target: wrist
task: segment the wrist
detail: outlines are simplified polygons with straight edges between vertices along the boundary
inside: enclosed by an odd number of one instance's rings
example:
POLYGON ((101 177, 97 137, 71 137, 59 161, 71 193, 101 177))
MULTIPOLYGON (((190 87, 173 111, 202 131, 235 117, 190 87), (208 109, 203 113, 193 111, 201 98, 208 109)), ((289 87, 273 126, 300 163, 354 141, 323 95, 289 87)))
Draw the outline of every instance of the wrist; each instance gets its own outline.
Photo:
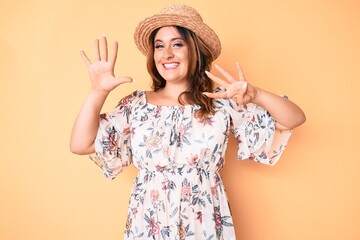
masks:
POLYGON ((107 91, 95 89, 91 88, 88 95, 89 97, 95 100, 96 99, 105 101, 105 100, 109 94, 110 92, 111 91, 107 91))
POLYGON ((261 106, 261 101, 262 103, 261 98, 262 100, 263 90, 261 88, 255 87, 254 88, 254 94, 251 102, 253 103, 261 106))
POLYGON ((105 98, 109 95, 110 91, 95 89, 96 88, 91 88, 89 92, 89 95, 96 97, 105 97, 105 98))

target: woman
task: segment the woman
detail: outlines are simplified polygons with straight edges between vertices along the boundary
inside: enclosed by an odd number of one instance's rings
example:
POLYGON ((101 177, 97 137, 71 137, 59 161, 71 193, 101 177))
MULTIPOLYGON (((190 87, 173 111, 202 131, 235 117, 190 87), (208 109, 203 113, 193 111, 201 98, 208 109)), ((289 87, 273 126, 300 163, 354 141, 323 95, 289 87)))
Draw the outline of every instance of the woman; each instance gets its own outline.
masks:
POLYGON ((70 146, 73 153, 80 154, 91 154, 91 159, 104 170, 105 176, 113 178, 132 162, 139 170, 131 194, 125 235, 125 239, 236 239, 230 211, 219 171, 222 168, 230 130, 235 135, 238 145, 238 159, 249 158, 265 164, 275 164, 282 153, 293 129, 305 121, 304 113, 297 105, 288 100, 251 85, 246 81, 238 64, 239 79, 237 80, 220 67, 215 65, 218 71, 223 75, 224 79, 209 73, 211 64, 220 54, 221 44, 216 34, 202 20, 199 14, 193 9, 187 6, 174 4, 164 9, 160 13, 145 19, 138 26, 135 32, 135 41, 140 51, 147 56, 147 67, 153 82, 153 91, 137 91, 122 99, 114 111, 99 115, 107 95, 117 86, 133 81, 130 77, 114 78, 114 67, 117 51, 117 42, 114 52, 108 56, 107 43, 105 36, 95 42, 96 57, 92 64, 83 51, 81 54, 90 74, 92 88, 74 124, 70 146), (221 86, 213 92, 213 82, 221 86))

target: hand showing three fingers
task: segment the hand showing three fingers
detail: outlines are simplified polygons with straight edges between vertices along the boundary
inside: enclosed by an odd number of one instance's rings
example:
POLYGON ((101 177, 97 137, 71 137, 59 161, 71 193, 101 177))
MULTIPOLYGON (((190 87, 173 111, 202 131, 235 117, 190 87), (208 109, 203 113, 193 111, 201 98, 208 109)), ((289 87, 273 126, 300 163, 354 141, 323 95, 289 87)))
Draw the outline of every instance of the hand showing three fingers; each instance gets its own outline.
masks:
POLYGON ((223 76, 226 80, 220 78, 209 72, 206 73, 210 79, 216 83, 221 87, 222 87, 223 91, 215 93, 204 92, 203 94, 210 98, 228 98, 233 100, 240 104, 246 104, 250 102, 255 98, 257 93, 257 89, 251 85, 246 82, 244 75, 238 62, 236 65, 239 77, 239 80, 237 80, 231 75, 222 68, 215 64, 215 66, 217 69, 223 76))
POLYGON ((114 68, 117 56, 118 46, 117 42, 114 43, 114 49, 112 53, 108 55, 108 50, 106 37, 102 36, 100 40, 98 39, 95 40, 94 48, 95 52, 95 58, 93 62, 90 61, 83 50, 80 53, 82 58, 88 69, 88 70, 92 84, 92 89, 98 91, 109 93, 110 91, 114 89, 121 84, 124 83, 132 82, 132 79, 129 77, 124 77, 116 78, 114 74, 114 68))

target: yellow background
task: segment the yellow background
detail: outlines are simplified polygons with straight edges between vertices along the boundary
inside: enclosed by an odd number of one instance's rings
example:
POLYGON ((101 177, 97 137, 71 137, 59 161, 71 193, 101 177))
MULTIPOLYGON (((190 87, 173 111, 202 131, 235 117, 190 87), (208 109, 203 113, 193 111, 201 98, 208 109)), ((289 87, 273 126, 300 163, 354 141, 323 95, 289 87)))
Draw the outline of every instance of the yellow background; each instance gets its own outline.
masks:
MULTIPOLYGON (((222 41, 223 51, 217 63, 235 74, 235 61, 239 60, 249 82, 279 94, 285 93, 303 108, 307 116, 307 122, 296 130, 280 162, 273 168, 247 161, 236 161, 234 140, 230 142, 226 165, 222 172, 232 209, 238 240, 360 240, 360 160, 359 156, 360 120, 360 2, 355 0, 315 0, 295 1, 279 0, 231 1, 189 0, 181 2, 194 6, 206 21, 218 34, 222 41)), ((0 136, 0 239, 39 240, 122 239, 130 189, 136 170, 130 166, 114 181, 106 180, 99 169, 86 157, 71 154, 68 146, 72 124, 87 94, 90 84, 85 66, 78 51, 82 48, 92 57, 93 39, 105 32, 110 41, 119 40, 119 52, 115 74, 132 76, 137 82, 119 87, 109 96, 103 111, 111 110, 120 98, 136 89, 149 89, 149 79, 145 67, 145 60, 133 42, 133 33, 137 23, 145 17, 157 12, 171 1, 77 0, 50 1, 46 0, 2 0, 0 6, 0 101, 1 113, 0 136)))

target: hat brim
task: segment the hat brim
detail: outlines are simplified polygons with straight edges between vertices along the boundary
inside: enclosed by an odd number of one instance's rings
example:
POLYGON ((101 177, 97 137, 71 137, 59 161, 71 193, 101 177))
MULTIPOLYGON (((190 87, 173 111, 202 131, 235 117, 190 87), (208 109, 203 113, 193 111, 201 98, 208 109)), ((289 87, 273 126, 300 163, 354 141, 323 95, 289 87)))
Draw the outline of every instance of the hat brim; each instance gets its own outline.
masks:
POLYGON ((196 34, 206 45, 209 49, 212 55, 214 60, 220 55, 221 49, 221 44, 219 39, 215 32, 208 26, 204 23, 187 16, 181 16, 173 14, 155 14, 139 23, 135 31, 134 38, 136 44, 139 50, 145 55, 147 55, 149 48, 149 41, 151 33, 155 30, 162 27, 167 26, 180 26, 190 30, 196 34))

